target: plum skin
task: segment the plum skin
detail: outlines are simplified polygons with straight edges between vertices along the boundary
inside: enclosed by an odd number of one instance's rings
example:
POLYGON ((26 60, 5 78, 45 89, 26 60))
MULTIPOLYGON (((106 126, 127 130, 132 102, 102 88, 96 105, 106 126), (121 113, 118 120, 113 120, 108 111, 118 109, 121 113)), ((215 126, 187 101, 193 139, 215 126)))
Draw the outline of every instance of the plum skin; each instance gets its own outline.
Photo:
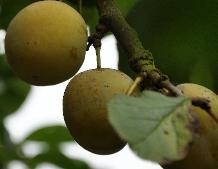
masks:
POLYGON ((117 93, 125 93, 126 91, 133 82, 131 78, 119 71, 111 69, 105 69, 95 69, 86 71, 79 74, 72 79, 68 85, 65 91, 63 101, 63 106, 64 118, 67 126, 72 136, 77 142, 81 146, 92 153, 105 155, 114 153, 122 149, 126 144, 118 135, 115 131, 111 125, 108 120, 107 113, 107 104, 113 96, 117 93))
POLYGON ((8 27, 5 40, 5 49, 8 62, 15 74, 20 78, 30 84, 40 86, 57 84, 66 80, 73 76, 80 68, 84 60, 86 48, 87 36, 87 27, 85 22, 78 12, 68 5, 62 2, 56 1, 50 1, 39 1, 31 4, 23 9, 13 18, 8 27))

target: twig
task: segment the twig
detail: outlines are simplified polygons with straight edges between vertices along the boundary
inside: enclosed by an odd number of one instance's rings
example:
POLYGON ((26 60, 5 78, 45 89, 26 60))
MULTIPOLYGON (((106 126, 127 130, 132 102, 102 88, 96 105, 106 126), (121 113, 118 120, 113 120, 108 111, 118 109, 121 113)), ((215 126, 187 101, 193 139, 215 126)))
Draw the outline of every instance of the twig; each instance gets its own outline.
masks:
POLYGON ((164 81, 163 80, 160 84, 163 88, 167 89, 170 93, 170 95, 178 97, 176 96, 183 96, 183 95, 180 89, 175 86, 168 80, 164 81))
POLYGON ((101 19, 96 27, 96 32, 94 33, 90 36, 89 35, 88 41, 87 48, 86 50, 88 51, 92 44, 95 48, 101 47, 101 40, 105 35, 108 31, 108 29, 101 21, 101 19))
POLYGON ((102 22, 115 36, 118 41, 126 52, 126 53, 129 58, 130 67, 138 74, 142 72, 148 72, 152 71, 156 69, 154 63, 152 55, 148 50, 145 50, 135 31, 127 22, 117 6, 116 5, 114 1, 115 0, 96 0, 100 17, 102 22))
POLYGON ((147 50, 145 50, 135 31, 127 22, 116 5, 114 1, 115 0, 96 0, 98 8, 100 19, 101 17, 101 23, 102 23, 113 33, 123 49, 126 51, 126 55, 128 56, 129 60, 130 67, 138 74, 143 73, 141 72, 146 72, 148 76, 148 80, 153 84, 157 86, 161 86, 161 85, 168 89, 172 94, 177 96, 181 94, 179 90, 177 89, 170 83, 169 78, 160 71, 155 67, 154 60, 152 54, 147 50))

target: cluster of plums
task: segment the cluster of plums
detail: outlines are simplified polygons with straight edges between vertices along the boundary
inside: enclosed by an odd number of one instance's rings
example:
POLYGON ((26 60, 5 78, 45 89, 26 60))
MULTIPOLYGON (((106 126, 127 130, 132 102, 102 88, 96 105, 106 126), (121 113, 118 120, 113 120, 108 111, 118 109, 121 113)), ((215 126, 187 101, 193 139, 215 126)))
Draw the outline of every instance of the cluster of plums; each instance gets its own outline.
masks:
MULTIPOLYGON (((125 74, 117 70, 102 68, 89 70, 75 75, 83 63, 87 44, 87 27, 85 22, 78 12, 68 5, 62 2, 45 0, 36 2, 22 9, 13 19, 8 27, 5 42, 6 53, 8 62, 16 75, 23 80, 33 85, 41 86, 58 84, 72 77, 73 77, 67 86, 64 94, 63 105, 64 118, 67 126, 72 136, 81 146, 90 151, 97 154, 111 154, 116 152, 123 148, 126 144, 117 134, 108 121, 107 116, 107 102, 117 93, 124 93, 134 81, 125 74)), ((202 168, 213 169, 218 168, 218 124, 201 109, 193 106, 192 108, 195 116, 200 122, 200 136, 194 143, 188 156, 184 160, 165 167, 167 168, 184 169, 202 168)), ((210 104, 216 117, 218 117, 218 99, 216 94, 202 86, 194 84, 183 84, 178 86, 187 97, 201 97, 210 100, 210 104)))
POLYGON ((79 13, 70 6, 60 1, 51 1, 47 0, 33 3, 20 11, 13 19, 8 27, 5 42, 5 46, 8 62, 16 75, 29 84, 41 86, 58 84, 74 76, 74 77, 69 83, 65 91, 63 101, 63 109, 65 122, 70 132, 76 141, 84 148, 94 153, 101 154, 109 154, 114 153, 123 148, 126 143, 118 136, 109 123, 107 119, 107 114, 106 105, 115 93, 125 92, 132 83, 132 79, 125 74, 117 70, 102 68, 89 70, 75 75, 83 63, 85 55, 87 43, 87 27, 85 22, 79 13))

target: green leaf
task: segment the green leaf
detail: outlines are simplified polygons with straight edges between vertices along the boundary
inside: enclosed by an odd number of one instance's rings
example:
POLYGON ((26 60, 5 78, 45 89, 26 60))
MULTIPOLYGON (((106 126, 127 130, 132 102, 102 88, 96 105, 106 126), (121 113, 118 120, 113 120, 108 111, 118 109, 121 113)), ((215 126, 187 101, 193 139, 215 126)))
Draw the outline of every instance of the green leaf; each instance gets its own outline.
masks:
POLYGON ((6 61, 6 56, 4 55, 0 55, 0 112, 1 114, 0 119, 4 119, 3 118, 11 113, 15 112, 21 105, 24 101, 26 97, 30 90, 30 85, 20 80, 16 77, 14 75, 6 61))
POLYGON ((155 161, 161 164, 172 161, 181 159, 185 157, 188 146, 192 140, 192 134, 189 110, 191 105, 190 100, 182 97, 180 98, 173 98, 167 97, 155 92, 149 91, 144 91, 140 97, 130 97, 123 94, 116 95, 110 102, 108 106, 109 114, 109 119, 110 121, 122 138, 128 142, 133 150, 142 158, 150 160, 155 161))
POLYGON ((24 142, 29 141, 36 141, 45 142, 49 144, 51 148, 54 146, 58 146, 60 143, 69 141, 73 141, 73 140, 66 127, 65 127, 61 125, 53 125, 55 126, 44 127, 37 130, 30 134, 24 141, 24 142))
POLYGON ((57 151, 52 151, 50 152, 38 155, 32 159, 29 159, 27 164, 30 168, 34 168, 38 165, 44 162, 46 162, 54 164, 64 169, 92 169, 84 162, 79 160, 71 159, 67 157, 61 153, 57 151))
MULTIPOLYGON (((180 83, 189 82, 198 83, 218 92, 218 73, 217 69, 218 65, 218 61, 217 57, 218 53, 218 26, 217 22, 218 18, 218 0, 212 0, 207 1, 201 0, 197 1, 183 0, 179 1, 171 0, 147 0, 145 1, 141 1, 134 6, 128 14, 127 19, 131 26, 135 28, 146 49, 149 49, 153 54, 157 66, 162 72, 167 74, 173 82, 180 83), (205 66, 199 66, 199 59, 205 66), (202 77, 201 73, 204 72, 202 77), (195 70, 199 68, 199 71, 195 70)), ((123 62, 127 60, 124 54, 120 54, 120 61, 123 62)), ((120 65, 121 70, 125 70, 127 65, 120 65)))

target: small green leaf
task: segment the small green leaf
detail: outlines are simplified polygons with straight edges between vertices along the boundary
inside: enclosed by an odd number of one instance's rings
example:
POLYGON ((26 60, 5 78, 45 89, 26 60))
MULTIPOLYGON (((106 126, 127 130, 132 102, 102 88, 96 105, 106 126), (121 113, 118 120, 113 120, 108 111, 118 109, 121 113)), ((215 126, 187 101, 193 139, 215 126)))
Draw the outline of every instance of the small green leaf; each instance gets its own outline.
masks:
POLYGON ((71 159, 67 157, 61 153, 57 151, 52 151, 50 152, 38 155, 32 159, 29 159, 27 164, 30 168, 34 168, 38 165, 42 163, 46 162, 57 165, 58 166, 64 169, 90 169, 90 167, 84 162, 79 160, 71 159))
POLYGON ((56 146, 63 142, 69 141, 73 141, 73 140, 68 131, 67 128, 61 125, 56 125, 54 126, 44 127, 35 131, 28 136, 24 141, 37 141, 44 142, 48 143, 51 147, 52 149, 52 146, 56 146))
POLYGON ((188 146, 192 140, 191 122, 190 121, 189 109, 191 104, 189 100, 183 97, 179 98, 172 98, 164 96, 158 93, 149 91, 144 91, 140 97, 130 97, 123 94, 116 95, 109 103, 108 107, 109 111, 109 119, 112 124, 123 139, 127 141, 132 149, 141 157, 145 159, 151 160, 163 164, 172 161, 181 159, 185 157, 188 146))

